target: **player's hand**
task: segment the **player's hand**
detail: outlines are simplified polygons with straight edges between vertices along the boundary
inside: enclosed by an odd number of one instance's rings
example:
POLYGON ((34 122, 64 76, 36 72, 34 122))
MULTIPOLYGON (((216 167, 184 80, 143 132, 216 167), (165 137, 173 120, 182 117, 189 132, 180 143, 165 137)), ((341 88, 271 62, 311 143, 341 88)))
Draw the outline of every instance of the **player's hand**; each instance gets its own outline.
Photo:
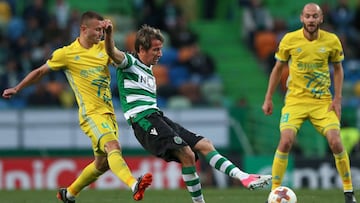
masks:
POLYGON ((7 88, 9 89, 5 89, 2 95, 4 97, 2 98, 9 99, 18 92, 17 91, 15 88, 7 88))
POLYGON ((265 115, 272 115, 273 111, 273 104, 272 100, 265 100, 263 105, 262 108, 263 111, 265 115))
POLYGON ((113 29, 113 25, 111 21, 112 20, 106 19, 102 21, 102 26, 106 34, 111 34, 113 29))

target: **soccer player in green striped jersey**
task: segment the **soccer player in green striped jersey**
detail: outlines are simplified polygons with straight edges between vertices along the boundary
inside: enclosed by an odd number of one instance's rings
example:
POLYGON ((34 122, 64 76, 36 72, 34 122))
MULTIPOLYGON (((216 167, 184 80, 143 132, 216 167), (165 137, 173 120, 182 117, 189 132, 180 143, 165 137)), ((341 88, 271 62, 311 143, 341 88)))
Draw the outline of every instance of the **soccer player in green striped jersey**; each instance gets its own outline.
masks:
POLYGON ((156 98, 156 85, 155 78, 152 71, 153 65, 157 64, 162 54, 162 50, 164 39, 160 31, 147 25, 143 25, 136 35, 135 45, 136 55, 129 54, 116 49, 113 41, 112 24, 110 20, 105 20, 105 45, 108 54, 117 65, 117 81, 120 97, 122 109, 127 122, 132 126, 135 136, 144 148, 152 154, 167 161, 175 161, 180 163, 182 167, 182 177, 194 203, 205 203, 201 188, 200 180, 195 167, 195 163, 198 158, 198 154, 204 156, 206 161, 214 168, 226 174, 231 177, 238 179, 246 188, 253 189, 267 185, 271 179, 271 175, 263 175, 249 174, 241 170, 225 157, 218 153, 211 141, 186 129, 165 116, 161 110, 157 107, 156 98))

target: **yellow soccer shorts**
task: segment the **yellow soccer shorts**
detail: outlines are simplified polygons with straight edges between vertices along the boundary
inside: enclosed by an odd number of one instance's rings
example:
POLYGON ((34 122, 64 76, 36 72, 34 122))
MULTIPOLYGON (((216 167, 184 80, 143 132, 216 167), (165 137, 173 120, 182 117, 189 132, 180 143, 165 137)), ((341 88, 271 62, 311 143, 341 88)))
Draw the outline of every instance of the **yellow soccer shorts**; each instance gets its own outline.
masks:
POLYGON ((91 139, 93 151, 95 156, 104 156, 106 155, 105 150, 105 143, 115 140, 118 141, 118 126, 117 124, 115 115, 111 114, 105 114, 97 115, 99 114, 96 114, 85 117, 80 123, 80 126, 84 133, 91 139))
POLYGON ((328 111, 329 106, 331 105, 331 101, 308 102, 296 101, 286 103, 281 112, 280 127, 280 131, 287 129, 292 129, 296 132, 299 130, 304 121, 309 120, 319 133, 323 134, 324 136, 329 129, 335 129, 340 130, 340 121, 336 115, 335 111, 328 111))

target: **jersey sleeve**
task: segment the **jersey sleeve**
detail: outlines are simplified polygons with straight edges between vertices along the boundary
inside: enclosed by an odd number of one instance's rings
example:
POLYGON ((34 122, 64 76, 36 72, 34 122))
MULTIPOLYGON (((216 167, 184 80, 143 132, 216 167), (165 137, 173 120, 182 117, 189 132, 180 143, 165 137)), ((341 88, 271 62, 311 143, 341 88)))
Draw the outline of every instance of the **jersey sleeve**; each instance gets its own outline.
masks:
POLYGON ((47 64, 51 70, 57 70, 62 69, 66 67, 66 58, 65 49, 63 48, 59 48, 61 49, 58 49, 53 52, 51 57, 47 60, 47 64))
POLYGON ((277 50, 275 54, 275 58, 280 61, 282 61, 284 62, 289 60, 289 56, 290 56, 288 45, 289 39, 288 35, 285 35, 281 41, 280 42, 277 50))
POLYGON ((130 67, 132 64, 132 58, 130 54, 124 52, 125 57, 123 61, 118 65, 119 68, 124 69, 130 67))
POLYGON ((344 60, 344 56, 343 49, 341 43, 339 39, 336 35, 333 35, 334 38, 331 46, 332 48, 332 50, 330 54, 330 62, 335 63, 336 63, 340 62, 344 60))

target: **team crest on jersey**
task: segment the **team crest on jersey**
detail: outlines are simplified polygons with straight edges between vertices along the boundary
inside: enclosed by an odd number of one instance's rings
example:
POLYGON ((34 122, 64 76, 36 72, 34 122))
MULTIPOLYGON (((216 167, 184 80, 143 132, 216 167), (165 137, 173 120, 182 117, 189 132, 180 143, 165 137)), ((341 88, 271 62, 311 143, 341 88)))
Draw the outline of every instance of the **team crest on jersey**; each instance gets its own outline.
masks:
POLYGON ((325 53, 326 52, 326 48, 325 47, 321 47, 320 49, 319 47, 319 52, 321 53, 325 53))
POLYGON ((182 138, 178 136, 174 136, 173 138, 175 143, 177 144, 181 144, 183 142, 182 138))
POLYGON ((103 58, 104 57, 104 53, 100 52, 99 52, 97 57, 99 58, 103 58))

